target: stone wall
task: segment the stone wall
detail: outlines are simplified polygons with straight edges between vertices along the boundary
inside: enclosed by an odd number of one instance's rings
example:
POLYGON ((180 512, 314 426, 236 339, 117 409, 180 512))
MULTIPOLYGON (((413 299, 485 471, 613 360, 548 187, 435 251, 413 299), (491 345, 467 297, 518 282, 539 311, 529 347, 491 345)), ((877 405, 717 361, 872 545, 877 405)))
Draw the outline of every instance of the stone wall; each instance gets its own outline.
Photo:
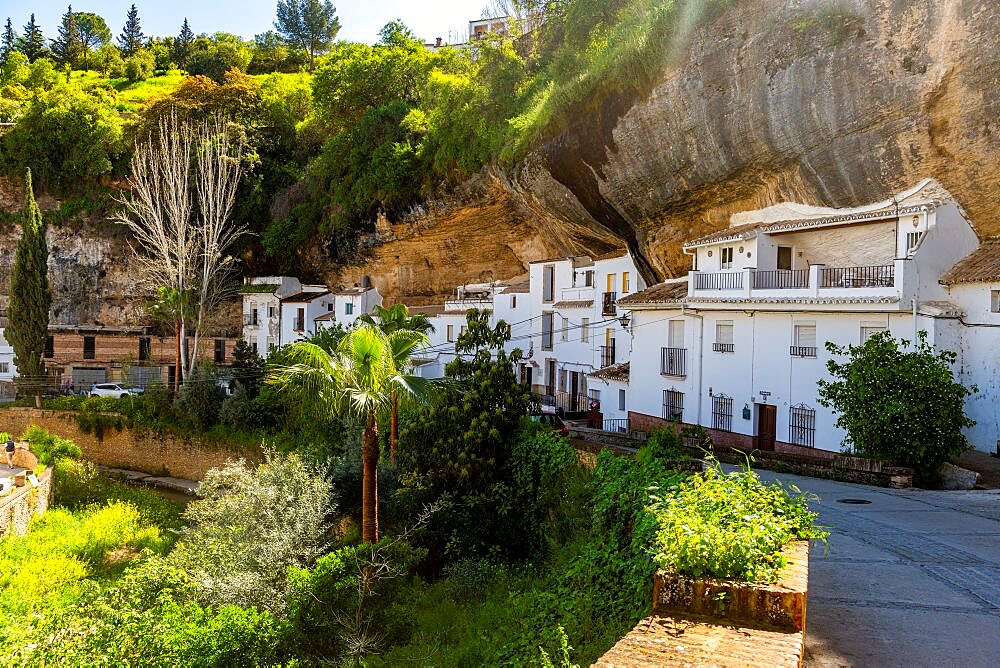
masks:
POLYGON ((228 444, 195 437, 185 437, 143 429, 106 430, 101 436, 83 432, 78 425, 75 412, 16 408, 0 409, 0 429, 19 435, 29 426, 36 425, 77 443, 83 451, 84 457, 100 465, 200 481, 209 469, 224 465, 226 461, 242 458, 253 460, 260 460, 260 449, 254 446, 228 444))
POLYGON ((16 535, 21 536, 27 533, 31 519, 35 516, 41 516, 47 509, 51 499, 52 489, 52 469, 50 466, 38 476, 41 485, 36 488, 29 483, 0 498, 0 538, 12 532, 16 535))

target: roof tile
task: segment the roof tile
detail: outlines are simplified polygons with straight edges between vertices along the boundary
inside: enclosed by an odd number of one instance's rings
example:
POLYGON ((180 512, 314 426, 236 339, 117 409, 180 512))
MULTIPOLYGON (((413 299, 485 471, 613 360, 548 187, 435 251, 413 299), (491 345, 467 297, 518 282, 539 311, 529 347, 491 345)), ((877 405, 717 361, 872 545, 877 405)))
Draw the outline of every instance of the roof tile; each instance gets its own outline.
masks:
POLYGON ((949 270, 939 281, 944 285, 979 282, 995 282, 1000 281, 1000 237, 984 240, 979 247, 949 270))

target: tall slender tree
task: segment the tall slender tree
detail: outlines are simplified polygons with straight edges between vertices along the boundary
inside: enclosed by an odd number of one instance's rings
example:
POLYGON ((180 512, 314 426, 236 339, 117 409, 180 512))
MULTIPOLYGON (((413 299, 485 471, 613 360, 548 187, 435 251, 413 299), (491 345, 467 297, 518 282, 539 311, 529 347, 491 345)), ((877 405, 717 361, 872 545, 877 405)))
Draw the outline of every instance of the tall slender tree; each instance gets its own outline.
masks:
POLYGON ((135 4, 132 4, 126 16, 126 21, 121 34, 118 38, 119 45, 124 57, 128 57, 134 55, 142 46, 142 41, 144 36, 142 32, 137 8, 135 4))
POLYGON ((18 49, 27 56, 30 62, 33 62, 39 58, 44 57, 49 54, 45 43, 45 39, 41 29, 37 24, 34 12, 30 16, 29 23, 24 26, 24 33, 18 43, 18 49))
POLYGON ((7 58, 13 51, 17 49, 17 41, 16 36, 13 30, 11 18, 7 17, 2 39, 0 42, 0 63, 6 62, 7 58))
POLYGON ((310 71, 314 70, 315 56, 329 50, 341 27, 335 8, 329 0, 279 0, 277 4, 277 15, 274 27, 290 45, 303 49, 309 54, 309 63, 310 71))
POLYGON ((76 22, 79 32, 83 63, 84 69, 89 70, 91 52, 97 50, 111 41, 111 33, 103 17, 91 12, 76 12, 76 22))
POLYGON ((70 4, 61 20, 58 30, 58 37, 51 41, 51 50, 57 62, 71 69, 77 66, 82 56, 83 48, 77 18, 70 4))
POLYGON ((16 247, 14 264, 11 275, 8 314, 9 324, 5 334, 14 351, 14 361, 18 371, 21 388, 35 395, 36 407, 41 407, 41 398, 46 379, 43 355, 48 330, 51 295, 47 274, 48 249, 45 234, 45 225, 39 208, 33 194, 31 172, 27 169, 25 183, 25 200, 20 219, 22 235, 16 247))
POLYGON ((195 36, 189 25, 188 19, 185 16, 180 32, 174 41, 172 57, 179 67, 186 68, 188 60, 193 49, 195 36))

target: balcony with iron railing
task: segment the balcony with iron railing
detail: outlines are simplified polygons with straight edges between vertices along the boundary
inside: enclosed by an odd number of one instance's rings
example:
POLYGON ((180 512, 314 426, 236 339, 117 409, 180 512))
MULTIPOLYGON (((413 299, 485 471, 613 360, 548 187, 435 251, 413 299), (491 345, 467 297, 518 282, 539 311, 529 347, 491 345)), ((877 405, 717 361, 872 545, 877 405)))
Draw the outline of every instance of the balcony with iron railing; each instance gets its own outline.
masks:
POLYGON ((259 327, 260 325, 259 318, 251 313, 243 313, 243 326, 250 328, 259 327))
POLYGON ((602 315, 607 316, 615 316, 617 313, 617 292, 604 292, 602 298, 602 315))
POLYGON ((732 343, 726 343, 715 342, 713 345, 713 351, 721 353, 731 353, 735 352, 735 345, 732 343))
POLYGON ((603 346, 599 346, 600 360, 600 367, 604 368, 612 366, 616 363, 616 347, 613 341, 611 345, 603 346))
POLYGON ((682 377, 686 376, 686 349, 682 348, 672 348, 666 347, 661 349, 661 375, 682 377))
POLYGON ((806 269, 784 270, 760 270, 753 268, 714 272, 691 271, 689 275, 689 297, 696 299, 700 297, 720 299, 776 298, 801 297, 902 297, 907 258, 883 264, 846 267, 828 267, 817 264, 806 269))
POLYGON ((804 358, 817 358, 817 348, 813 346, 790 346, 790 356, 804 358))

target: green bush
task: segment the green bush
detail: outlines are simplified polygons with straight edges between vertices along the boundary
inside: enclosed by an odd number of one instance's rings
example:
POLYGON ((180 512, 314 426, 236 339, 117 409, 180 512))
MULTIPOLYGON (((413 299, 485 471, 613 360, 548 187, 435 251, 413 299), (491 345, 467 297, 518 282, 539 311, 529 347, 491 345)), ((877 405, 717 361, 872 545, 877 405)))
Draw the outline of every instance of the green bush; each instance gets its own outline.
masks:
POLYGON ((214 367, 203 365, 197 368, 193 376, 185 380, 174 406, 174 412, 178 418, 199 431, 206 430, 219 422, 219 415, 225 396, 223 389, 217 383, 218 376, 214 367))
POLYGON ((124 78, 130 83, 137 83, 145 80, 152 76, 155 65, 155 60, 153 56, 149 51, 143 49, 138 51, 134 55, 127 57, 124 61, 124 78))
POLYGON ((825 539, 826 533, 813 525, 817 514, 808 511, 807 496, 792 487, 793 495, 779 484, 765 485, 749 468, 726 475, 717 464, 672 488, 661 490, 661 495, 653 505, 657 523, 656 563, 667 570, 699 577, 706 576, 756 582, 774 582, 786 562, 781 550, 789 541, 805 539, 825 539))
POLYGON ((636 455, 636 459, 647 464, 654 460, 665 461, 681 461, 688 460, 692 458, 683 447, 682 437, 673 427, 653 429, 644 445, 639 450, 636 455))
POLYGON ((42 464, 50 465, 62 458, 77 459, 82 458, 82 451, 74 442, 51 433, 39 426, 31 425, 25 431, 19 439, 28 441, 30 450, 36 454, 42 464))

